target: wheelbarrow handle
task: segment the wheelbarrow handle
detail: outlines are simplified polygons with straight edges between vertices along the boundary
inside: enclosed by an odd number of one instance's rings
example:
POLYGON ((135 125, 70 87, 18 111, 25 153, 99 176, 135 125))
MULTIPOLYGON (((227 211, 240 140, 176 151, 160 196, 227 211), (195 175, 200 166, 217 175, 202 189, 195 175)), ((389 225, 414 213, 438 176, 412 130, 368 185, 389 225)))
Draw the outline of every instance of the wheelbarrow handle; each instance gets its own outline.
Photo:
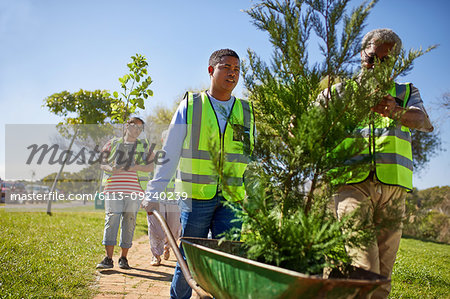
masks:
POLYGON ((201 299, 209 299, 214 298, 197 284, 195 280, 193 279, 185 260, 184 259, 179 248, 178 247, 175 239, 170 229, 165 220, 157 210, 152 210, 153 215, 158 219, 172 249, 176 257, 183 274, 187 282, 192 289, 198 294, 201 299))

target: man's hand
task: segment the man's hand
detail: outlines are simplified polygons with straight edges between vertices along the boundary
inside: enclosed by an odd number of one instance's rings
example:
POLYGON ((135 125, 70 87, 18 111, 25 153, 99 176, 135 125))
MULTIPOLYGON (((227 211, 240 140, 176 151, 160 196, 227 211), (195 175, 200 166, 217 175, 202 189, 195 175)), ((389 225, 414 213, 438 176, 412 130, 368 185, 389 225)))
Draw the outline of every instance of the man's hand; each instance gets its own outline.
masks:
POLYGON ((396 104, 395 98, 390 95, 387 95, 383 97, 383 98, 377 105, 371 108, 372 111, 378 113, 382 116, 385 117, 394 118, 398 117, 398 112, 400 112, 404 109, 396 104))
MULTIPOLYGON (((395 120, 400 121, 402 125, 407 127, 411 129, 418 129, 422 128, 424 122, 427 117, 425 113, 421 110, 416 108, 403 108, 397 104, 394 97, 387 95, 375 106, 371 108, 372 111, 378 113, 384 117, 388 117, 395 120)), ((433 131, 433 127, 430 128, 429 132, 433 131)))

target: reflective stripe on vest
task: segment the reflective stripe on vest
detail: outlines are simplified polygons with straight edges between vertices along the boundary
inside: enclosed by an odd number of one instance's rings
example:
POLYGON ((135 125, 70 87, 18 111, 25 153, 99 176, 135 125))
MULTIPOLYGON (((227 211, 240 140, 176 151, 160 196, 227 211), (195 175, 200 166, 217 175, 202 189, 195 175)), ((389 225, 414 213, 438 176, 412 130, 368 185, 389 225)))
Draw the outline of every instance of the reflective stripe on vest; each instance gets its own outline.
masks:
POLYGON ((245 195, 245 188, 243 180, 243 175, 249 161, 254 142, 254 130, 252 109, 248 102, 237 98, 235 100, 223 134, 221 134, 216 113, 221 113, 221 111, 215 111, 206 93, 187 93, 187 133, 183 145, 179 166, 180 172, 175 184, 175 189, 180 192, 187 192, 189 198, 206 200, 214 197, 218 191, 219 186, 224 184, 228 187, 221 191, 226 200, 242 200, 245 195), (224 175, 224 182, 222 182, 216 169, 220 169, 224 175), (213 159, 210 154, 211 148, 218 155, 213 159))
MULTIPOLYGON (((139 165, 145 165, 145 155, 149 149, 149 143, 147 139, 138 139, 134 155, 135 163, 139 165)), ((150 179, 148 172, 138 171, 136 172, 138 179, 139 183, 142 189, 145 191, 148 183, 150 179)), ((114 138, 111 143, 111 151, 108 158, 108 162, 111 163, 115 156, 116 151, 119 144, 123 143, 123 138, 114 138)), ((103 179, 102 182, 102 186, 106 186, 111 176, 111 173, 104 171, 103 179)))
MULTIPOLYGON (((355 131, 352 137, 344 139, 344 147, 349 148, 359 139, 363 138, 369 145, 362 152, 348 160, 346 164, 362 161, 370 161, 369 165, 355 175, 350 172, 349 175, 352 179, 346 182, 349 184, 362 182, 369 176, 371 167, 375 166, 375 172, 378 180, 384 184, 400 186, 412 191, 412 183, 413 167, 410 129, 399 124, 395 125, 395 122, 390 118, 378 116, 375 121, 373 126, 361 128, 355 131), (369 141, 371 133, 375 141, 375 150, 369 141)), ((400 84, 396 83, 388 92, 391 96, 403 99, 403 107, 405 108, 410 96, 410 84, 400 84)))

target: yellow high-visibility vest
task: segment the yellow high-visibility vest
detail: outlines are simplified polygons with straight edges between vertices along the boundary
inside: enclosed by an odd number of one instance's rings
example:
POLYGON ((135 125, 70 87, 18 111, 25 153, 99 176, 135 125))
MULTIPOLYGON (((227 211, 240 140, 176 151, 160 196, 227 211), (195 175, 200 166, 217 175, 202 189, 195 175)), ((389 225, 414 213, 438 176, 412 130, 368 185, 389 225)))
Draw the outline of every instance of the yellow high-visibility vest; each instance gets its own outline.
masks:
MULTIPOLYGON (((381 182, 385 184, 403 187, 408 190, 412 190, 413 166, 411 140, 411 132, 409 128, 396 123, 392 119, 378 115, 373 123, 359 128, 353 133, 351 137, 346 138, 341 145, 345 148, 350 150, 357 140, 362 140, 366 141, 368 145, 359 153, 350 159, 349 163, 365 160, 371 160, 365 166, 356 173, 350 171, 346 174, 350 178, 347 182, 347 184, 359 183, 367 179, 371 170, 374 170, 377 178, 381 182)), ((396 97, 402 100, 402 107, 406 108, 407 103, 410 97, 410 83, 402 84, 396 83, 388 92, 391 96, 396 97)))
MULTIPOLYGON (((148 154, 149 148, 149 143, 147 139, 139 139, 135 142, 137 142, 135 151, 134 156, 135 163, 138 165, 146 165, 146 154, 148 154)), ((123 143, 123 138, 114 138, 111 142, 111 151, 109 155, 108 162, 109 160, 110 164, 116 155, 116 152, 119 144, 123 143)), ((145 191, 150 178, 149 176, 149 172, 137 171, 137 175, 140 186, 145 191)), ((105 171, 104 172, 102 183, 102 186, 106 186, 111 177, 112 173, 105 171)))
POLYGON ((180 171, 175 183, 176 192, 187 192, 189 198, 204 200, 211 199, 220 191, 226 200, 237 201, 244 199, 245 191, 243 176, 250 159, 254 144, 254 118, 252 108, 248 101, 236 98, 229 116, 224 133, 221 133, 216 113, 221 113, 221 111, 215 111, 206 92, 200 93, 187 93, 187 132, 183 145, 179 166, 180 171), (214 151, 217 155, 215 160, 218 165, 215 166, 209 151, 214 151), (221 181, 219 172, 223 175, 225 181, 221 181), (228 188, 219 190, 225 184, 228 188))

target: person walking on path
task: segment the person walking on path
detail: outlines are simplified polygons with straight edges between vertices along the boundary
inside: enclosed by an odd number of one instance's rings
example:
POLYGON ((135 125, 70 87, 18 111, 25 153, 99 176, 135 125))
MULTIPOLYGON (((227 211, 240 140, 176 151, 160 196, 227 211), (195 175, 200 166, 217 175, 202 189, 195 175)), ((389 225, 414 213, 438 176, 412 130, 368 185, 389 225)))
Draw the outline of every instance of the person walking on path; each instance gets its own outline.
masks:
MULTIPOLYGON (((178 168, 175 183, 175 199, 180 199, 182 237, 207 237, 210 228, 214 239, 233 228, 240 228, 241 224, 234 221, 236 217, 232 209, 224 205, 225 201, 239 201, 245 198, 244 172, 250 160, 254 142, 254 120, 251 103, 230 95, 238 82, 240 71, 240 60, 236 52, 229 49, 216 50, 210 57, 208 71, 210 78, 210 87, 206 92, 186 94, 173 117, 164 149, 169 157, 168 162, 156 168, 155 177, 149 184, 147 190, 148 199, 144 204, 147 211, 151 211, 155 203, 150 200, 163 192, 178 168), (219 168, 214 162, 209 150, 218 154, 219 168)), ((170 293, 171 298, 190 298, 192 290, 188 285, 177 262, 170 293)))
MULTIPOLYGON (((164 260, 168 260, 170 256, 170 246, 167 238, 159 222, 153 214, 152 212, 148 211, 147 213, 148 233, 152 257, 150 265, 153 266, 161 266, 161 256, 163 256, 164 260)), ((180 237, 181 232, 180 215, 180 211, 177 205, 173 203, 171 204, 167 202, 159 202, 157 206, 154 206, 167 223, 176 240, 180 237)), ((164 197, 165 199, 174 197, 174 177, 166 187, 164 197)), ((162 133, 161 143, 162 141, 163 145, 167 138, 168 130, 164 130, 162 133)))
POLYGON ((144 125, 144 121, 136 116, 127 121, 125 134, 123 138, 113 138, 106 143, 102 150, 102 157, 104 157, 101 167, 104 171, 104 177, 103 181, 104 187, 103 193, 105 197, 105 219, 104 234, 102 243, 105 247, 106 255, 104 259, 97 265, 97 269, 106 269, 114 267, 112 258, 114 249, 116 243, 119 226, 121 231, 120 238, 121 255, 118 261, 119 267, 123 269, 130 269, 127 258, 128 251, 131 247, 136 223, 136 216, 140 206, 141 201, 149 179, 149 172, 153 170, 153 166, 154 154, 149 152, 150 148, 148 140, 138 138, 143 130, 144 125))
MULTIPOLYGON (((168 260, 170 256, 170 246, 163 230, 159 222, 153 214, 152 212, 147 212, 148 233, 152 255, 150 266, 161 266, 161 256, 163 256, 164 260, 168 260)), ((160 202, 158 205, 157 210, 166 221, 175 239, 179 239, 181 232, 180 211, 177 205, 160 202)), ((169 192, 174 192, 172 191, 166 191, 169 192)))
MULTIPOLYGON (((404 213, 406 192, 412 190, 412 154, 410 129, 415 129, 426 132, 431 132, 433 128, 428 117, 418 90, 415 86, 409 83, 403 84, 395 82, 387 95, 383 97, 377 105, 370 109, 376 114, 375 120, 359 130, 351 137, 344 140, 344 145, 351 149, 352 145, 358 145, 357 139, 367 141, 367 148, 356 156, 351 158, 353 162, 368 156, 372 157, 363 170, 358 172, 338 190, 335 200, 335 208, 339 218, 356 211, 362 221, 369 221, 376 229, 375 242, 365 249, 353 249, 349 251, 354 265, 390 278, 399 246, 402 233, 401 222, 404 213), (400 224, 393 227, 380 227, 382 223, 386 224, 389 218, 400 224)), ((402 42, 396 33, 389 29, 377 29, 367 33, 362 40, 361 60, 363 71, 372 69, 377 67, 377 63, 382 63, 388 55, 399 55, 402 46, 402 42)), ((390 282, 380 287, 372 293, 371 298, 387 298, 391 288, 390 282)), ((344 82, 332 87, 335 92, 342 92, 345 88, 344 82)), ((329 93, 324 91, 322 97, 329 93)))

